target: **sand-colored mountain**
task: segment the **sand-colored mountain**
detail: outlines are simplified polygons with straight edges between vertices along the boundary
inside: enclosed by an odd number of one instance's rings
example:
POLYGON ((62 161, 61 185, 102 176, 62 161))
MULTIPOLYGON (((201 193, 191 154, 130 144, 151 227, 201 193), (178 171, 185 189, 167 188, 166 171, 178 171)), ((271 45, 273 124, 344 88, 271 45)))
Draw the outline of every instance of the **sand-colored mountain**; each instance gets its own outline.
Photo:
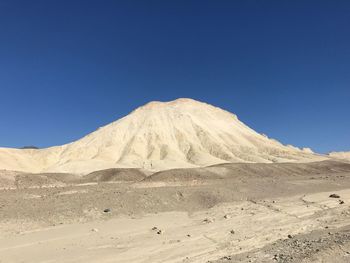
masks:
POLYGON ((292 146, 287 146, 256 132, 238 120, 236 115, 208 104, 189 99, 179 99, 169 102, 151 102, 135 110, 128 115, 112 123, 101 128, 77 141, 65 145, 42 149, 20 149, 0 148, 0 169, 34 172, 60 172, 83 173, 104 169, 126 167, 143 168, 149 170, 161 170, 173 168, 194 167, 206 166, 226 162, 244 162, 261 163, 284 162, 305 162, 321 160, 326 158, 312 152, 308 149, 302 150, 292 146))
POLYGON ((329 153, 329 156, 333 158, 339 159, 346 160, 350 161, 350 152, 333 152, 329 153))

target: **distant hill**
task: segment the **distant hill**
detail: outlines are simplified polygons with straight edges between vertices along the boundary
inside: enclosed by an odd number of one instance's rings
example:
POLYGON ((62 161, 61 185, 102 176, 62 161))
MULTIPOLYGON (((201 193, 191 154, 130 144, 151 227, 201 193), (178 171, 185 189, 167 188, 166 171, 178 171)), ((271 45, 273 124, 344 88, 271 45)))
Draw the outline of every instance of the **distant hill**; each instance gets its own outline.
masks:
POLYGON ((19 149, 40 149, 38 147, 34 146, 24 146, 19 149))
POLYGON ((330 155, 329 156, 334 158, 348 160, 350 161, 350 152, 332 152, 328 154, 330 155))

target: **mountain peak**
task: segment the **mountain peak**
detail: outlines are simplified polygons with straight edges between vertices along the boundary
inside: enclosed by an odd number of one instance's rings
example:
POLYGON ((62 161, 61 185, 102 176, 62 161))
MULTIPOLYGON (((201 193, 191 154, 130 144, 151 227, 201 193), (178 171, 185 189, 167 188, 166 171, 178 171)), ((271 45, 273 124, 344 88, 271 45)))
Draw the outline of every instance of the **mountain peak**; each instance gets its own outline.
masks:
POLYGON ((139 108, 154 108, 167 106, 182 105, 186 104, 189 105, 207 105, 206 103, 202 102, 189 98, 180 98, 170 101, 152 101, 147 103, 139 108))

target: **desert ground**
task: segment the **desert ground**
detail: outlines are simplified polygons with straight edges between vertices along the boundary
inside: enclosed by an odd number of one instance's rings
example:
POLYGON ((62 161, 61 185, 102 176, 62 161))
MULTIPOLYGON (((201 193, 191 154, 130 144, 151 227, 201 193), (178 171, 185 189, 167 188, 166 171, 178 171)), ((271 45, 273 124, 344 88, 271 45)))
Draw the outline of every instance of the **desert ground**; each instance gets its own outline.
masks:
POLYGON ((350 163, 329 160, 309 163, 247 164, 223 164, 200 168, 176 169, 153 173, 136 169, 110 169, 94 172, 87 175, 59 174, 29 174, 17 172, 0 171, 0 262, 190 262, 350 262, 350 163))

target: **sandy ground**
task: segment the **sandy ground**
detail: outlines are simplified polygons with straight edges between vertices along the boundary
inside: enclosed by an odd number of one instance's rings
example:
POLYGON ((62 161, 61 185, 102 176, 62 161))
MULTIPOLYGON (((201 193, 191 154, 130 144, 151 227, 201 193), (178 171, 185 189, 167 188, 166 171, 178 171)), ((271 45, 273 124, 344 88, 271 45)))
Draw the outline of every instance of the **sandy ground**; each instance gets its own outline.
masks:
POLYGON ((147 176, 138 170, 131 181, 127 180, 130 171, 119 170, 82 177, 66 174, 47 174, 33 175, 3 172, 2 189, 0 193, 0 262, 305 262, 350 262, 350 164, 329 161, 309 164, 228 164, 198 169, 171 170, 147 176), (330 198, 330 194, 337 194, 340 198, 330 198))

